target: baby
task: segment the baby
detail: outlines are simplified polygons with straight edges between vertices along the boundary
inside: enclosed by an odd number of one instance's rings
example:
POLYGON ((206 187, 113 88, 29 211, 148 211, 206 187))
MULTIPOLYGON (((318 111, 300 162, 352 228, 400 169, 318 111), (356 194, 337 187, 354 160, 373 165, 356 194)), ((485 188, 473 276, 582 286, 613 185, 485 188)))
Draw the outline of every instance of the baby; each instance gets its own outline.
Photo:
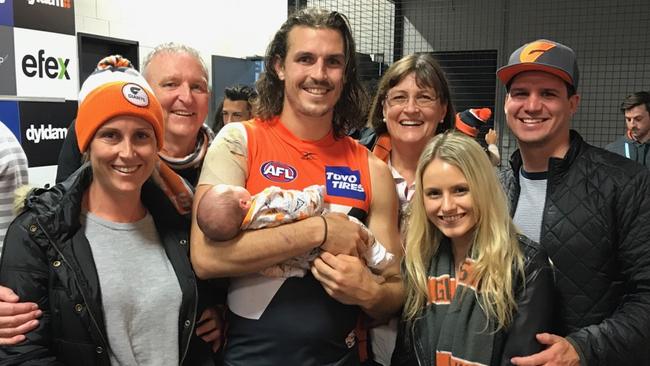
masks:
MULTIPOLYGON (((211 188, 202 198, 197 208, 197 222, 200 228, 207 237, 213 240, 222 241, 234 238, 241 230, 271 227, 300 220, 317 215, 323 214, 323 186, 313 185, 302 190, 285 190, 272 186, 253 196, 243 187, 230 185, 219 184, 211 188)), ((293 258, 264 270, 260 274, 271 277, 303 277, 310 267, 310 263, 320 254, 320 249, 316 248, 308 253, 293 258)), ((393 261, 394 255, 389 253, 383 245, 379 243, 365 226, 356 218, 348 216, 349 219, 358 223, 368 232, 371 245, 364 257, 369 268, 376 272, 381 271, 393 261)))

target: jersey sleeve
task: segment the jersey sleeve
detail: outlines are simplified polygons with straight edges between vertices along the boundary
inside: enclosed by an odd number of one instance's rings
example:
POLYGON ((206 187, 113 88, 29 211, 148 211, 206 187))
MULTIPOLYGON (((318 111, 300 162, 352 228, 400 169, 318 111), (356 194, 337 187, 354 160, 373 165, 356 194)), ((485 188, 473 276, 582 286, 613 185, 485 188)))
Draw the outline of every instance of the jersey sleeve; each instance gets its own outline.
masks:
POLYGON ((206 155, 199 179, 198 186, 203 185, 228 184, 244 186, 248 175, 248 166, 247 161, 248 157, 247 138, 246 128, 240 123, 229 123, 222 128, 207 151, 206 155))

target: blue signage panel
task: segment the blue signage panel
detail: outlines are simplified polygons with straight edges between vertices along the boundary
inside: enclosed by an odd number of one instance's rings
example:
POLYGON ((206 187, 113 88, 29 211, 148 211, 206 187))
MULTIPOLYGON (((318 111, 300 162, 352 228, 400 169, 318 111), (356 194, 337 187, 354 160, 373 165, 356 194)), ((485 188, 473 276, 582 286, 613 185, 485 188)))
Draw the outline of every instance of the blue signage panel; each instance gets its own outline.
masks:
POLYGON ((19 142, 21 142, 20 124, 18 102, 12 101, 0 101, 0 121, 10 129, 15 135, 19 142))
POLYGON ((4 25, 13 26, 13 0, 0 0, 0 25, 4 25))

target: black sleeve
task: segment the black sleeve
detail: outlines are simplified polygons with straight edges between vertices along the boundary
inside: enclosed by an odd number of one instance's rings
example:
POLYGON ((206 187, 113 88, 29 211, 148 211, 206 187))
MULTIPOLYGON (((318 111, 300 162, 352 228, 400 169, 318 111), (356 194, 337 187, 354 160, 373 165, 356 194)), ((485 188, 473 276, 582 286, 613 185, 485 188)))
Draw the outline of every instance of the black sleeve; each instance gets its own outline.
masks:
POLYGON ((635 175, 618 193, 615 210, 617 219, 616 228, 618 241, 616 251, 616 257, 621 273, 620 281, 624 281, 626 292, 616 310, 608 317, 598 324, 588 326, 568 335, 567 339, 573 344, 580 356, 582 365, 650 365, 650 171, 639 166, 635 175))
POLYGON ((55 183, 60 183, 66 179, 82 165, 82 155, 79 150, 75 129, 75 120, 69 126, 67 134, 60 151, 57 164, 58 163, 55 183))
POLYGON ((528 356, 542 351, 543 347, 536 339, 536 334, 545 332, 554 333, 554 326, 555 296, 553 271, 545 251, 535 243, 527 249, 534 248, 527 259, 525 269, 525 286, 518 286, 516 291, 517 307, 513 320, 506 333, 500 365, 511 365, 510 358, 517 356, 528 356))
POLYGON ((51 344, 50 333, 50 315, 48 284, 49 278, 48 266, 45 254, 41 249, 30 237, 27 229, 19 224, 19 220, 15 220, 9 227, 5 240, 0 263, 0 285, 10 288, 20 297, 21 301, 37 303, 43 314, 39 320, 39 326, 26 334, 26 340, 15 346, 0 346, 0 365, 24 364, 53 365, 62 365, 51 352, 49 348, 51 344))

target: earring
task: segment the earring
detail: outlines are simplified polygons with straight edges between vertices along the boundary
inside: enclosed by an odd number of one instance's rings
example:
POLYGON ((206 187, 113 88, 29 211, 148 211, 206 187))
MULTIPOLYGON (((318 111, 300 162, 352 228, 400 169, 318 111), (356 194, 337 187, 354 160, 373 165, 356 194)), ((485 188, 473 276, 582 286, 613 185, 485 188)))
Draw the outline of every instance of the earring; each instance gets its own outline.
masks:
POLYGON ((384 116, 382 119, 383 123, 386 123, 386 119, 384 116))

